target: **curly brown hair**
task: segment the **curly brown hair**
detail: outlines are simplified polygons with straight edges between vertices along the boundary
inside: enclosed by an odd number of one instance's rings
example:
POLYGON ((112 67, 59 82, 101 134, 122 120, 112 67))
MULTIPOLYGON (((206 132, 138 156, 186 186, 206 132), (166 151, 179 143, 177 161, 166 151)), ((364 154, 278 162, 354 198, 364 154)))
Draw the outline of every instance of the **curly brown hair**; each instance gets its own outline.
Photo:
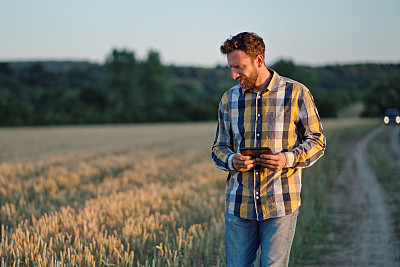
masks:
POLYGON ((228 39, 221 45, 220 50, 222 54, 228 54, 236 50, 241 50, 254 59, 258 55, 265 57, 265 45, 263 39, 254 33, 246 32, 242 32, 228 39))

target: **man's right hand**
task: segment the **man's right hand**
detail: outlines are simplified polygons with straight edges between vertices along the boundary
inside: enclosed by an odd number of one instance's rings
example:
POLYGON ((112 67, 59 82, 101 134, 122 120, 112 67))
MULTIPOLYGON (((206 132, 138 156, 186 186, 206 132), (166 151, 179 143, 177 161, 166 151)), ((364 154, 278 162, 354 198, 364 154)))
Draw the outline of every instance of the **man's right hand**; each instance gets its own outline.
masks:
POLYGON ((251 159, 251 156, 244 156, 239 153, 238 153, 233 156, 233 160, 232 162, 235 169, 242 172, 248 171, 254 167, 255 165, 256 160, 255 159, 251 159))

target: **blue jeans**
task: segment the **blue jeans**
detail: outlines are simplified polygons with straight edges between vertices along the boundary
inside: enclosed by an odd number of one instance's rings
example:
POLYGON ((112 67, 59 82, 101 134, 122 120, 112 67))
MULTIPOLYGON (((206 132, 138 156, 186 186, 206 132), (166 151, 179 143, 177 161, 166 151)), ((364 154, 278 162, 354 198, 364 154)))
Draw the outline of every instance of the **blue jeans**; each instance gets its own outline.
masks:
POLYGON ((260 266, 288 266, 291 247, 295 232, 298 213, 298 209, 290 215, 278 218, 273 218, 261 221, 243 219, 237 216, 225 213, 226 235, 226 263, 227 267, 247 267, 254 266, 258 249, 261 245, 260 266))

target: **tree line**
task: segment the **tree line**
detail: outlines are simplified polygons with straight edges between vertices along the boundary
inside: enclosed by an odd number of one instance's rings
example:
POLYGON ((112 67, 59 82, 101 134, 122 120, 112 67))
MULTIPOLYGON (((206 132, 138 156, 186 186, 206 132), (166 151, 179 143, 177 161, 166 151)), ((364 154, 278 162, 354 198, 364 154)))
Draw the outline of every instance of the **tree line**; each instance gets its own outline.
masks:
MULTIPOLYGON (((145 60, 138 60, 133 51, 114 49, 107 57, 104 65, 86 62, 0 62, 0 126, 78 124, 129 123, 216 120, 218 103, 224 91, 237 83, 231 79, 229 67, 221 66, 209 68, 173 66, 166 66, 161 63, 159 53, 150 50, 145 60)), ((270 66, 281 75, 289 77, 305 84, 312 92, 321 117, 336 117, 339 111, 355 102, 364 102, 366 108, 364 112, 365 116, 380 116, 386 107, 400 107, 400 64, 362 64, 313 67, 296 65, 290 60, 280 60, 270 66)))

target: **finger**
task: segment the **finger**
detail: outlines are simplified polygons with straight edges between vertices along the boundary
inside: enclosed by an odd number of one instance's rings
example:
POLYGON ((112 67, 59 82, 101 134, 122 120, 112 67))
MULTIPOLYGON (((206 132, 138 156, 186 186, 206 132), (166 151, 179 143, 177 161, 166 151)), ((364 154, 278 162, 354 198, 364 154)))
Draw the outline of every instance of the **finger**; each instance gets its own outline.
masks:
POLYGON ((247 171, 253 168, 254 167, 250 165, 248 166, 237 167, 237 171, 238 170, 242 172, 247 171))
POLYGON ((255 166, 251 165, 242 165, 244 166, 240 166, 237 168, 241 171, 246 171, 251 169, 255 166))
POLYGON ((269 169, 273 170, 275 171, 279 169, 279 162, 274 160, 269 160, 263 159, 259 158, 261 159, 257 159, 257 164, 269 169))
POLYGON ((257 158, 256 161, 258 164, 273 165, 277 165, 278 163, 278 161, 271 159, 257 158))
POLYGON ((253 163, 255 163, 256 159, 243 159, 245 160, 239 159, 235 159, 234 157, 233 161, 239 164, 243 164, 245 165, 253 163))
POLYGON ((249 161, 249 162, 237 160, 237 161, 232 162, 234 163, 234 167, 238 170, 240 171, 247 170, 248 170, 254 167, 254 161, 249 161))
POLYGON ((276 155, 262 154, 261 153, 260 158, 262 158, 270 160, 278 160, 279 158, 280 157, 276 155))
POLYGON ((242 161, 245 165, 255 164, 256 163, 256 159, 252 159, 248 160, 242 161))
POLYGON ((250 160, 251 158, 251 156, 244 156, 239 153, 238 153, 234 155, 234 159, 240 160, 244 161, 242 160, 250 160))

